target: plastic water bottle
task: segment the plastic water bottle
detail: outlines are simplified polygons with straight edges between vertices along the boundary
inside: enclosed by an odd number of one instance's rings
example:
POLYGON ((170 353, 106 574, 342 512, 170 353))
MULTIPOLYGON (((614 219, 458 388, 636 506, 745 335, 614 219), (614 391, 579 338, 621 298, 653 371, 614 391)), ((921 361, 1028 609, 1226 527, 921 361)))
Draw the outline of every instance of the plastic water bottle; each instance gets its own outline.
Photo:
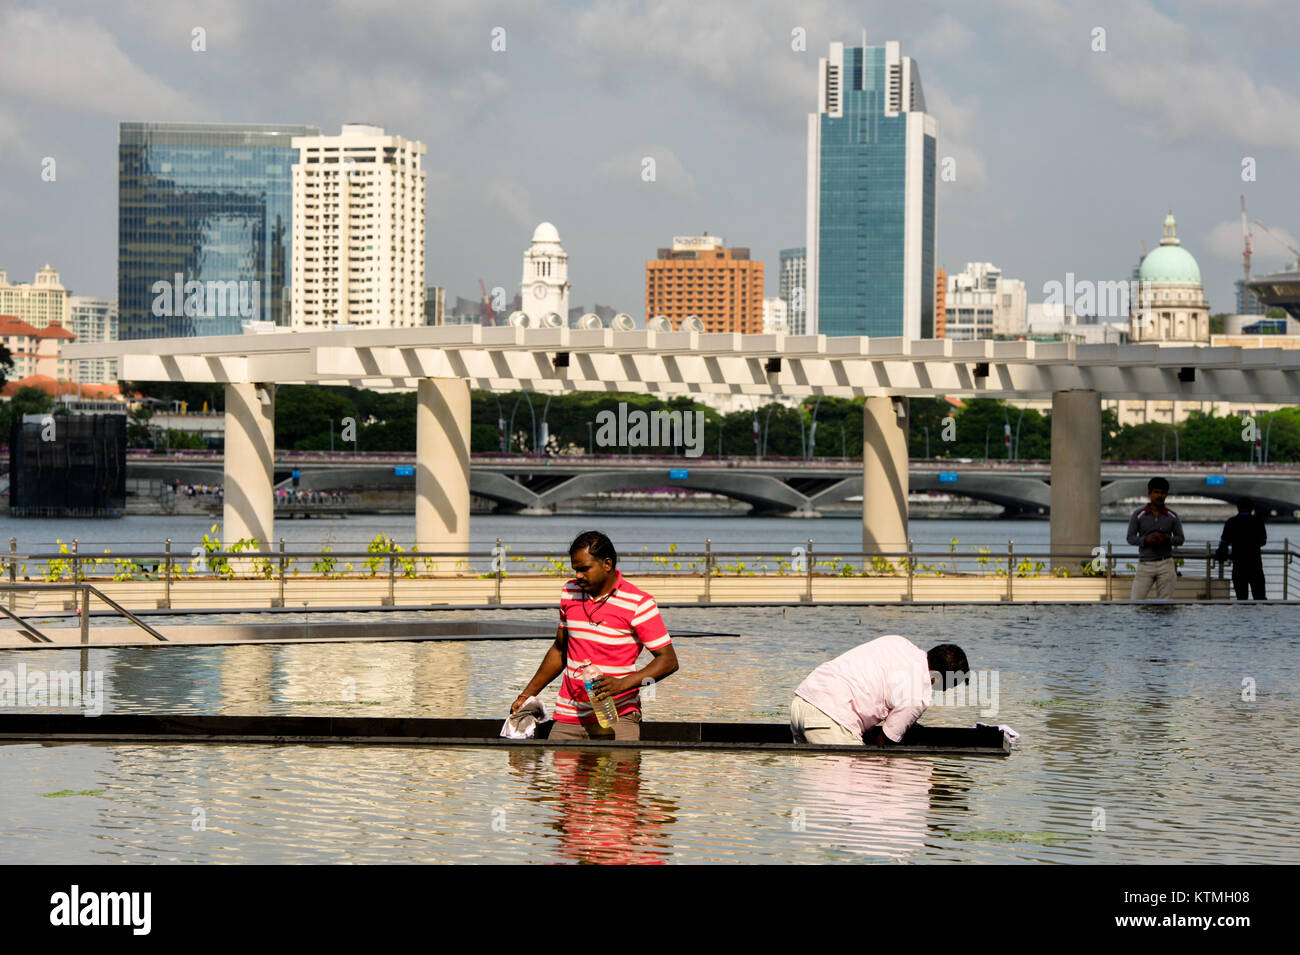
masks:
POLYGON ((578 671, 592 706, 599 725, 603 728, 608 729, 613 727, 617 721, 618 717, 616 708, 612 699, 607 693, 597 690, 594 682, 604 673, 589 660, 585 660, 578 671))

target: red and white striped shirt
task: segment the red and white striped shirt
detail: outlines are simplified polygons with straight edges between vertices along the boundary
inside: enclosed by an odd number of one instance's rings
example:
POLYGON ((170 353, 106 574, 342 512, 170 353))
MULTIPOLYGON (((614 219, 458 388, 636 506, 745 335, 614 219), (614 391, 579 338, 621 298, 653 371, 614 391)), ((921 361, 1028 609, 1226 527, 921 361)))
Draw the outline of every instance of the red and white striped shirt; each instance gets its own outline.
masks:
MULTIPOLYGON (((619 678, 638 671, 637 660, 643 648, 653 650, 670 645, 671 640, 654 599, 648 594, 627 582, 618 571, 614 589, 603 598, 590 598, 575 580, 568 581, 563 588, 560 609, 561 624, 567 637, 565 670, 554 711, 556 721, 568 723, 593 723, 596 719, 585 688, 576 671, 588 659, 605 673, 619 678)), ((639 688, 633 688, 614 698, 619 715, 640 710, 639 688)))

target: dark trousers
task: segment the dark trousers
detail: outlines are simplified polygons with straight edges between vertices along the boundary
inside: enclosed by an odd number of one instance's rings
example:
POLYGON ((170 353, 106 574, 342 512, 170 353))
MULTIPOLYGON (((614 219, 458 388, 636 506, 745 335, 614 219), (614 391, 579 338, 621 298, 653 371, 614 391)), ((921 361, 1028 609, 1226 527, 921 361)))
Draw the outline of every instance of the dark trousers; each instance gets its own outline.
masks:
POLYGON ((1246 564, 1234 563, 1232 575, 1232 580, 1238 601, 1248 599, 1265 600, 1265 579, 1262 564, 1246 564))

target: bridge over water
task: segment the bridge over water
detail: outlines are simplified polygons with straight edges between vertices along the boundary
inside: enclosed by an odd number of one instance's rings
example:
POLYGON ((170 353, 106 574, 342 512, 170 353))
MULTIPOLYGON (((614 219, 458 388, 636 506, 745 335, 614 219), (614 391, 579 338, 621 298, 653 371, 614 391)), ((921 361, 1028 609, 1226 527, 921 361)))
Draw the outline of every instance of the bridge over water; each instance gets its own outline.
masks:
MULTIPOLYGON (((495 502, 499 510, 541 514, 566 501, 600 492, 672 487, 717 494, 750 504, 753 513, 813 518, 825 506, 863 495, 862 463, 835 459, 755 461, 751 458, 712 459, 623 457, 619 456, 541 458, 520 456, 476 455, 471 457, 470 494, 495 502)), ((1208 466, 1155 464, 1147 465, 1103 465, 1100 475, 1100 506, 1146 495, 1146 481, 1155 473, 1169 477, 1175 507, 1179 495, 1216 499, 1232 503, 1249 496, 1274 519, 1291 519, 1300 506, 1300 466, 1208 466)), ((1010 513, 1051 513, 1051 463, 1035 461, 998 464, 910 461, 908 471, 908 488, 971 498, 1000 505, 1010 513)), ((275 467, 276 488, 291 486, 295 469, 300 490, 327 490, 364 487, 414 487, 416 456, 399 454, 359 455, 291 452, 277 456, 275 467)), ((134 456, 128 461, 128 477, 186 484, 220 484, 224 474, 224 457, 218 453, 134 456)))

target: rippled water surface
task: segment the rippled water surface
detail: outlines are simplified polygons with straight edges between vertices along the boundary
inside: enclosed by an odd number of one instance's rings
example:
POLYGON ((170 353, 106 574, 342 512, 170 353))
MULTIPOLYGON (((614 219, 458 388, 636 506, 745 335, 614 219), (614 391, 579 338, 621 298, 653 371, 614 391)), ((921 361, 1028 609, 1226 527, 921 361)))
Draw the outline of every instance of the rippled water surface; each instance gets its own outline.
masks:
MULTIPOLYGON (((1010 758, 679 752, 619 753, 352 746, 177 744, 1 744, 0 860, 7 862, 435 862, 439 861, 798 862, 1299 862, 1297 727, 1300 723, 1300 614, 1285 606, 1143 607, 1049 607, 697 609, 667 611, 670 628, 741 634, 677 640, 681 668, 646 705, 647 719, 786 720, 791 691, 814 665, 880 633, 901 632, 922 646, 950 640, 965 646, 975 669, 996 673, 996 714, 977 705, 935 706, 923 720, 933 724, 1007 723, 1024 735, 1010 758)), ((540 662, 544 641, 517 641, 112 649, 89 651, 88 668, 104 672, 107 711, 323 715, 500 716, 540 662)), ((0 670, 78 670, 80 650, 0 651, 0 670)), ((550 622, 553 613, 510 612, 476 618, 550 622)))

